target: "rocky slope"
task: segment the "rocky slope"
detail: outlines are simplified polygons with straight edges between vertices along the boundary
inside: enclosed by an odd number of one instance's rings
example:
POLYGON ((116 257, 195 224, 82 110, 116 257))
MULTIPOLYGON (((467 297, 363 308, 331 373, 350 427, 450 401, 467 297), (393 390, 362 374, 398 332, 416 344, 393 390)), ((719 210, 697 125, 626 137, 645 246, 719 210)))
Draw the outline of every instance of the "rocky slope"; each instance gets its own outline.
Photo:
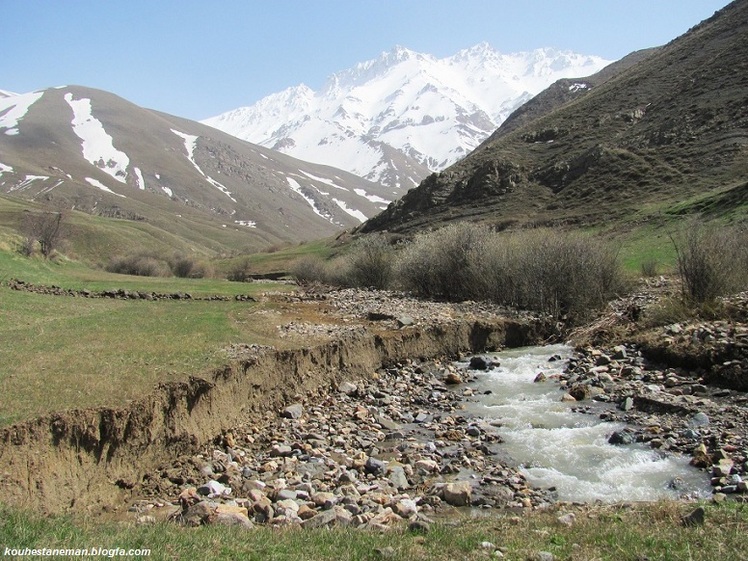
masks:
POLYGON ((748 1, 737 0, 668 45, 638 57, 633 64, 583 80, 560 82, 514 114, 498 131, 464 160, 427 179, 362 227, 361 231, 411 231, 462 218, 487 221, 504 226, 531 223, 598 224, 625 219, 643 219, 656 214, 677 215, 698 212, 714 215, 744 211, 746 184, 745 154, 748 143, 748 112, 743 93, 748 86, 747 45, 744 39, 748 30, 748 1))

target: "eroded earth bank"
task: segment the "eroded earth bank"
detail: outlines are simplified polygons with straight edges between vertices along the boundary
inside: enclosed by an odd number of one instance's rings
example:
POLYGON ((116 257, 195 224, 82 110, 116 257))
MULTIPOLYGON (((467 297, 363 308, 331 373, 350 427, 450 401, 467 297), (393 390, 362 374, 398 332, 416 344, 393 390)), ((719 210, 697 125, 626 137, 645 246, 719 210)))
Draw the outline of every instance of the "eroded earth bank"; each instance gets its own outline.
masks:
POLYGON ((729 299, 730 320, 648 327, 646 311, 673 287, 660 280, 644 287, 641 293, 615 303, 596 322, 569 334, 545 319, 473 303, 424 303, 391 293, 347 290, 270 296, 291 299, 300 306, 324 306, 329 319, 323 324, 293 322, 280 326, 281 335, 294 343, 292 350, 237 345, 227 350, 227 366, 185 382, 160 385, 152 394, 124 408, 63 412, 6 428, 0 433, 1 500, 50 512, 72 511, 108 514, 146 523, 165 518, 187 525, 222 523, 250 527, 256 524, 311 527, 339 525, 379 528, 406 521, 417 527, 453 507, 530 509, 546 507, 556 499, 553 489, 533 488, 507 453, 495 428, 468 412, 478 374, 492 368, 492 350, 556 342, 572 336, 574 351, 564 371, 547 379, 539 375, 537 383, 556 385, 559 396, 583 413, 627 424, 624 430, 610 431, 612 444, 636 442, 666 454, 683 454, 710 480, 715 500, 744 500, 748 450, 748 300, 744 295, 729 299), (458 367, 453 359, 480 355, 458 367))

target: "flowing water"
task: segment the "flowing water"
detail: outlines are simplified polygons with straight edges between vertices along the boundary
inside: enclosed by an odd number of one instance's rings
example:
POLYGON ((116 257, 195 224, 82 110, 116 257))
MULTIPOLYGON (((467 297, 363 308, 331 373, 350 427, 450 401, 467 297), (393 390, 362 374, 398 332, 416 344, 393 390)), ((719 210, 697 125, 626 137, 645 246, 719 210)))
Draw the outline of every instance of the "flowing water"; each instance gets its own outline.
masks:
POLYGON ((511 350, 488 355, 501 365, 481 373, 476 384, 476 399, 467 409, 488 421, 504 439, 503 449, 522 469, 529 482, 534 486, 544 488, 555 487, 560 500, 583 502, 647 501, 685 496, 707 496, 711 491, 706 475, 688 464, 688 458, 664 454, 641 444, 615 446, 608 443, 610 434, 626 425, 601 421, 598 416, 571 411, 574 404, 560 401, 562 393, 553 381, 533 383, 537 374, 542 371, 548 378, 561 372, 572 349, 562 345, 552 345, 511 350), (562 357, 549 363, 552 356, 562 357))

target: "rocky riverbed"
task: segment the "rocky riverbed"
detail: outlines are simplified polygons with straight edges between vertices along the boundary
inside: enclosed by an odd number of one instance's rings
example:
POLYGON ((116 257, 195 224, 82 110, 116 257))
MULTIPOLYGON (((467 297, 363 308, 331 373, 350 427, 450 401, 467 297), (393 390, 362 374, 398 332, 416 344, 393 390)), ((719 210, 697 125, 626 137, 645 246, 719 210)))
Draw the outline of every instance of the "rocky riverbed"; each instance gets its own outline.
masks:
MULTIPOLYGON (((221 523, 250 527, 257 525, 316 527, 341 525, 380 529, 407 522, 414 529, 427 529, 431 520, 454 508, 527 510, 548 507, 553 501, 552 490, 533 489, 503 449, 501 439, 488 423, 465 413, 465 403, 473 398, 475 374, 491 366, 488 354, 461 368, 450 362, 409 360, 372 373, 367 379, 345 380, 329 388, 296 397, 280 409, 268 411, 263 420, 222 432, 202 453, 179 457, 148 474, 130 511, 141 524, 164 518, 186 525, 221 523)), ((597 323, 597 330, 615 323, 622 340, 589 336, 575 350, 564 372, 551 380, 539 376, 537 382, 558 385, 560 400, 572 401, 580 412, 627 424, 624 430, 610 432, 612 445, 638 441, 665 453, 684 454, 711 478, 715 500, 745 500, 748 465, 748 397, 742 384, 746 378, 745 315, 732 312, 730 321, 681 323, 651 328, 640 319, 657 299, 648 291, 613 305, 607 321, 597 323), (677 366, 667 363, 669 356, 678 356, 677 366), (699 357, 689 367, 687 356, 699 357)), ((363 318, 397 330, 428 321, 447 322, 470 311, 500 315, 505 311, 473 303, 458 305, 420 302, 393 294, 367 291, 336 291, 289 297, 311 304, 323 302, 346 329, 363 318)), ((331 327, 299 323, 281 327, 290 338, 324 330, 332 336, 331 327)), ((747 311, 744 294, 728 301, 733 310, 747 311)))

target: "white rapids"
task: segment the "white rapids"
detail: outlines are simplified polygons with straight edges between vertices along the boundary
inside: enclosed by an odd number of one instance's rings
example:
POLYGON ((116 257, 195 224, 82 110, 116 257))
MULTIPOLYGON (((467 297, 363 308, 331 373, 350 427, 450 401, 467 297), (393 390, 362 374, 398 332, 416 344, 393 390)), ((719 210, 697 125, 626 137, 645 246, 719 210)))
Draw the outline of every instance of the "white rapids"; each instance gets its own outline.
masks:
MULTIPOLYGON (((653 501, 668 498, 708 496, 712 489, 705 474, 690 466, 687 458, 663 453, 640 444, 617 446, 608 443, 609 436, 615 431, 623 429, 625 425, 601 421, 596 415, 582 414, 572 410, 574 403, 562 402, 558 384, 552 381, 533 383, 540 371, 549 378, 562 372, 571 349, 563 344, 517 349, 486 355, 501 365, 479 374, 477 383, 473 385, 478 401, 468 404, 468 411, 481 417, 502 436, 504 452, 520 466, 529 483, 538 488, 555 488, 560 501, 595 502, 653 501), (548 362, 555 355, 561 359, 548 362)), ((461 362, 460 367, 468 366, 461 362)))

